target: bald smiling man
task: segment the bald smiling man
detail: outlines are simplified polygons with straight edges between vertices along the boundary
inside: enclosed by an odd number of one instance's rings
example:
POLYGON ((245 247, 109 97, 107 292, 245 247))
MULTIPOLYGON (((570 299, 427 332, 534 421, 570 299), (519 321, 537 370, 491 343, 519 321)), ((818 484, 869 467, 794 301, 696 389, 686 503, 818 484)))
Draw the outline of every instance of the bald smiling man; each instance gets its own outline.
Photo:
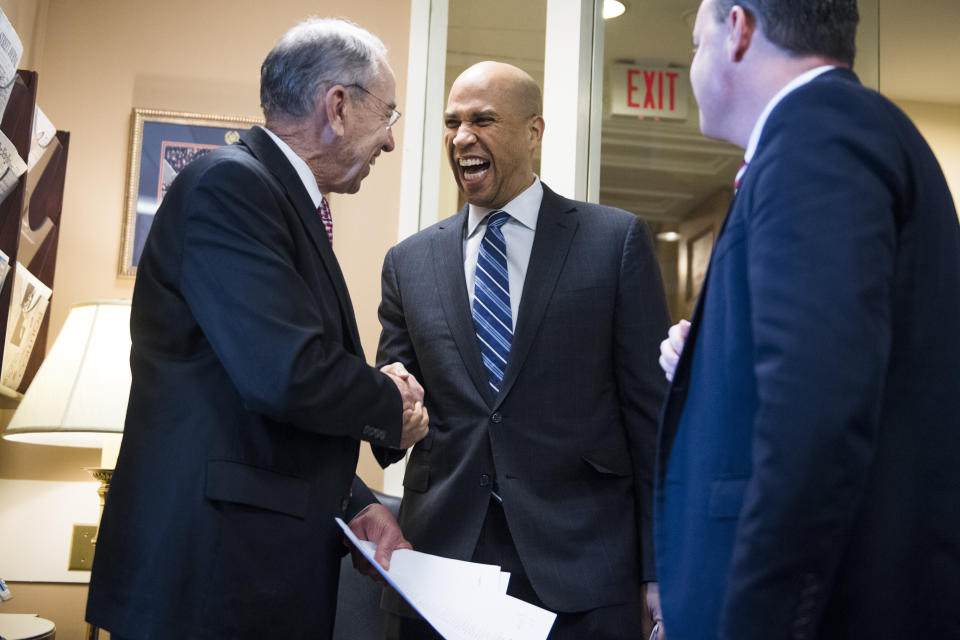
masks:
MULTIPOLYGON (((659 617, 653 571, 650 510, 657 418, 665 382, 657 366, 659 337, 669 324, 660 275, 644 223, 626 211, 569 200, 554 193, 533 172, 531 160, 545 132, 540 88, 526 72, 506 64, 485 61, 466 70, 452 85, 445 114, 445 148, 456 181, 468 204, 455 215, 407 239, 388 253, 383 267, 379 362, 400 362, 423 383, 432 432, 414 448, 405 473, 400 525, 416 549, 459 559, 498 564, 511 573, 509 594, 559 613, 550 639, 633 639, 652 624, 644 593, 659 617)), ((386 606, 401 616, 394 619, 403 640, 439 637, 388 596, 386 606)), ((384 466, 401 458, 402 454, 379 448, 377 457, 384 466)))

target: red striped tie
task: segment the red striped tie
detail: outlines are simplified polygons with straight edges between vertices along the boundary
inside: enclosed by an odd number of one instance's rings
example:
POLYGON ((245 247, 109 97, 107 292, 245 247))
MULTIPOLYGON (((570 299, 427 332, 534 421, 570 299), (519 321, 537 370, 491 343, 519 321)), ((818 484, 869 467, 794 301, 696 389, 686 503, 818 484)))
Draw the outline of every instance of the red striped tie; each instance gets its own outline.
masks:
POLYGON ((333 223, 329 205, 325 197, 323 197, 318 208, 318 212, 322 221, 329 241, 332 248, 332 233, 333 223))

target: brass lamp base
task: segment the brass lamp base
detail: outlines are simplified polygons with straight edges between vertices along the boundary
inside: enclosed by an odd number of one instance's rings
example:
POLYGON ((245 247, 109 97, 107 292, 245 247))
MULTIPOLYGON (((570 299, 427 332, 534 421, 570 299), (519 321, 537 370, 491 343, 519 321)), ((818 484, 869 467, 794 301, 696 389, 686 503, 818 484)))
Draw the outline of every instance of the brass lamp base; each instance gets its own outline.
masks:
MULTIPOLYGON (((95 547, 99 534, 99 521, 102 517, 106 497, 109 491, 114 469, 108 468, 95 468, 92 467, 84 469, 100 482, 97 493, 100 497, 100 516, 98 519, 98 529, 97 533, 91 541, 95 547)), ((84 636, 84 640, 99 640, 99 628, 87 623, 86 630, 84 636)))
MULTIPOLYGON (((98 494, 100 498, 100 515, 98 519, 98 524, 102 516, 106 497, 109 491, 114 470, 111 468, 101 468, 89 467, 84 469, 89 472, 94 478, 100 482, 98 489, 98 494)), ((99 528, 92 541, 95 546, 99 533, 99 528)))

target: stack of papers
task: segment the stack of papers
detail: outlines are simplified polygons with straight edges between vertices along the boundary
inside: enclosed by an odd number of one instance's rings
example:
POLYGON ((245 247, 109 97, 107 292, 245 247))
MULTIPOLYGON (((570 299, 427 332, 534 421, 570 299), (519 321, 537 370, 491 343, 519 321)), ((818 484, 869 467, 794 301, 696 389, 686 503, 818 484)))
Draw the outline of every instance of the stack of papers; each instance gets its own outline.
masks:
POLYGON ((501 571, 499 566, 480 564, 450 559, 406 549, 394 550, 390 562, 390 570, 386 571, 374 561, 375 546, 373 542, 359 540, 339 517, 335 519, 347 537, 408 603, 447 640, 546 640, 557 614, 506 595, 510 574, 501 571))
POLYGON ((0 115, 3 114, 17 76, 17 70, 23 51, 23 45, 13 26, 5 14, 0 9, 0 115))

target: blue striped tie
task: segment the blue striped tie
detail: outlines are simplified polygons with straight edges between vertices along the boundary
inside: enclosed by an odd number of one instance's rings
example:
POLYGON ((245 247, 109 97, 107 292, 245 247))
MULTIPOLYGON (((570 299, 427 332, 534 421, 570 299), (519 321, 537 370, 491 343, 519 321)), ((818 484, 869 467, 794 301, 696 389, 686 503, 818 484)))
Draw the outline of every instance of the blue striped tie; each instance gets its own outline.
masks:
POLYGON ((484 364, 488 371, 489 383, 495 394, 499 392, 506 368, 513 332, 513 328, 506 253, 506 244, 501 227, 511 218, 505 211, 493 211, 487 218, 487 228, 480 247, 475 275, 475 287, 472 314, 484 364))

